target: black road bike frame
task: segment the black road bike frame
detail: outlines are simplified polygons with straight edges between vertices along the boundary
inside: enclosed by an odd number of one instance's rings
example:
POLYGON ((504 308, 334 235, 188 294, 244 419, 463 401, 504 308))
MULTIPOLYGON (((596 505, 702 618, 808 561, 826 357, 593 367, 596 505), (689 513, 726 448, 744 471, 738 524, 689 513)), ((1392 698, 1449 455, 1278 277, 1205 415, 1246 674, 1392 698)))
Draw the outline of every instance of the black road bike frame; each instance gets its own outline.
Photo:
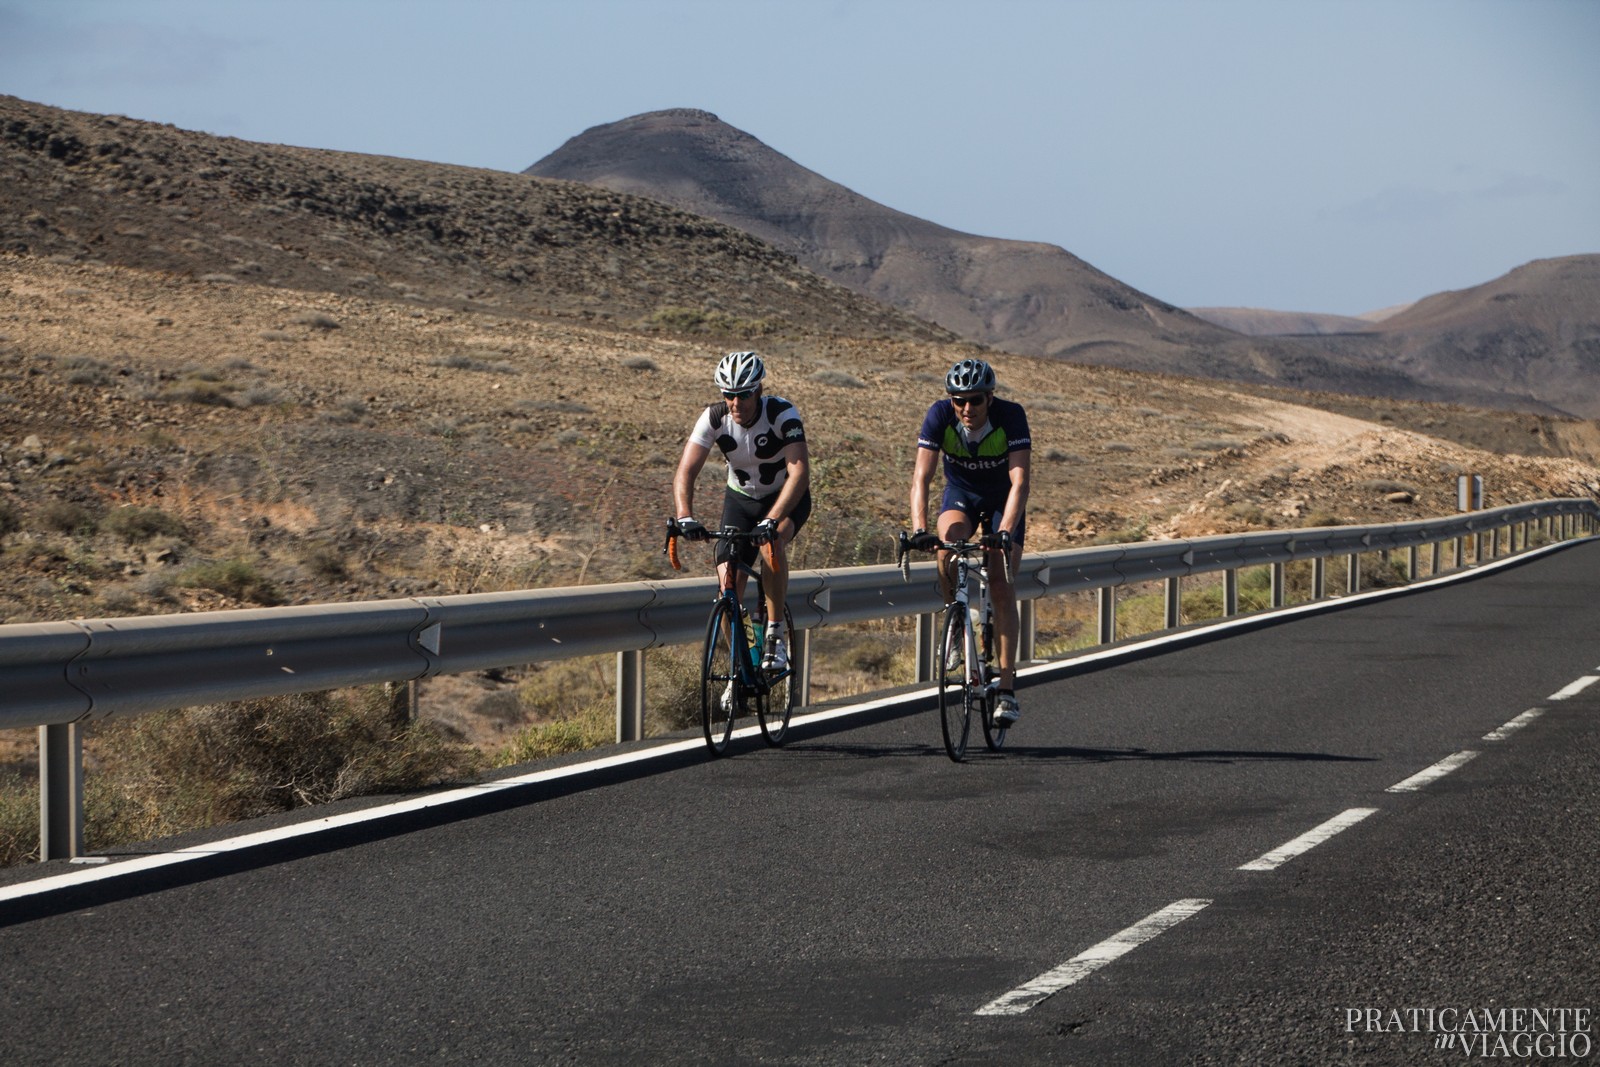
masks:
MULTIPOLYGON (((736 720, 755 712, 764 740, 771 746, 781 745, 786 738, 795 703, 795 669, 793 664, 780 671, 766 671, 759 666, 766 623, 766 600, 760 572, 742 561, 738 548, 743 544, 765 544, 761 536, 729 527, 719 531, 707 531, 707 539, 730 544, 729 562, 733 570, 721 585, 709 615, 701 659, 701 720, 707 747, 713 758, 726 755, 736 720), (753 609, 745 610, 737 591, 739 573, 753 577, 756 586, 753 609)), ((677 556, 676 539, 683 536, 675 520, 669 520, 666 551, 674 567, 682 569, 677 556)), ((792 620, 785 605, 785 633, 793 636, 792 620)))

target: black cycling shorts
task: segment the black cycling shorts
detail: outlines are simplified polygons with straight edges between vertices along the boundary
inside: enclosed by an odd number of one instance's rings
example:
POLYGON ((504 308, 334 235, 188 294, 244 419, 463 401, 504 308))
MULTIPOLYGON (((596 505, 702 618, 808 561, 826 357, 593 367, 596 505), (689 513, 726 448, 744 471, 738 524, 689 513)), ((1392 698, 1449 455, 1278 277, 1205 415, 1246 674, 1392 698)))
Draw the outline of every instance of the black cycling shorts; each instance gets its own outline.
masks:
MULTIPOLYGON (((772 503, 772 497, 761 500, 755 499, 728 488, 725 491, 721 528, 733 527, 743 532, 749 532, 767 515, 772 503)), ((796 537, 809 516, 812 506, 811 494, 808 489, 787 519, 793 523, 796 537)), ((758 549, 754 544, 740 543, 740 556, 746 566, 754 565, 758 549)), ((717 544, 717 559, 719 563, 726 562, 731 556, 731 544, 725 541, 717 544)))
MULTIPOLYGON (((961 512, 986 533, 996 533, 1010 492, 986 495, 961 489, 947 483, 944 489, 941 504, 941 513, 953 510, 961 512)), ((1019 520, 1016 529, 1011 532, 1013 545, 1021 547, 1024 542, 1026 519, 1024 514, 1019 520)))

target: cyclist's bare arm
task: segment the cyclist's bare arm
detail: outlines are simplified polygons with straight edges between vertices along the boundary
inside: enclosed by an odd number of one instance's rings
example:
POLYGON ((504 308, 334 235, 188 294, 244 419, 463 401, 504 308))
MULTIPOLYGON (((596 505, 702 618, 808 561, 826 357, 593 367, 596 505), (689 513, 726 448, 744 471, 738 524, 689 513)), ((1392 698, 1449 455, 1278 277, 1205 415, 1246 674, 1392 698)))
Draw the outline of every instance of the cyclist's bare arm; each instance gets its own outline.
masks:
POLYGON ((685 445, 673 482, 673 494, 676 517, 686 517, 692 515, 695 483, 709 455, 709 449, 690 440, 685 445))
POLYGON ((786 480, 767 516, 781 522, 794 512, 795 507, 809 489, 810 472, 808 446, 804 440, 793 442, 786 446, 784 456, 787 468, 786 480))
POLYGON ((935 450, 918 446, 910 493, 910 505, 911 525, 913 530, 925 530, 930 528, 928 521, 928 495, 939 456, 935 450))
POLYGON ((1000 529, 1015 532, 1025 514, 1029 494, 1031 467, 1031 450, 1012 451, 1008 457, 1008 473, 1010 486, 1000 522, 1000 529))

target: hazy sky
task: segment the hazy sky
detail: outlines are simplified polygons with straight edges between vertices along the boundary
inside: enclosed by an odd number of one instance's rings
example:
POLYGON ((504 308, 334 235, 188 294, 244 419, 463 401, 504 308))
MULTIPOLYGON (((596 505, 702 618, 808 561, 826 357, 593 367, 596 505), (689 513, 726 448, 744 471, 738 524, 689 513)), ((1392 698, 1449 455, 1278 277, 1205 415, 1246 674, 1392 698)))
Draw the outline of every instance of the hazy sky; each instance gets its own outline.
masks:
POLYGON ((970 233, 1056 243, 1132 286, 1180 306, 1230 305, 1355 314, 1485 282, 1533 259, 1600 250, 1600 0, 591 0, 0 0, 0 92, 75 110, 113 113, 241 138, 521 171, 586 128, 658 108, 705 108, 803 165, 885 205, 970 233))

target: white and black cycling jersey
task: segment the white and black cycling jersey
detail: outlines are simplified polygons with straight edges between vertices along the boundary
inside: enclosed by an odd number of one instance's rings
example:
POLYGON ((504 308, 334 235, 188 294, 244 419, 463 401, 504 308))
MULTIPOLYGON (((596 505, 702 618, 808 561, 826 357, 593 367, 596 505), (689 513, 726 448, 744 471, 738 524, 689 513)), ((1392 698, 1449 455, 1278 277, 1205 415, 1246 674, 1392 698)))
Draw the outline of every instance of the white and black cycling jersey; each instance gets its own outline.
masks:
POLYGON ((779 396, 761 397, 758 416, 751 426, 741 426, 732 418, 727 402, 714 403, 703 410, 690 435, 689 441, 708 449, 717 448, 728 463, 728 488, 756 499, 770 497, 781 489, 788 476, 784 454, 788 446, 805 440, 803 423, 795 405, 779 396))

